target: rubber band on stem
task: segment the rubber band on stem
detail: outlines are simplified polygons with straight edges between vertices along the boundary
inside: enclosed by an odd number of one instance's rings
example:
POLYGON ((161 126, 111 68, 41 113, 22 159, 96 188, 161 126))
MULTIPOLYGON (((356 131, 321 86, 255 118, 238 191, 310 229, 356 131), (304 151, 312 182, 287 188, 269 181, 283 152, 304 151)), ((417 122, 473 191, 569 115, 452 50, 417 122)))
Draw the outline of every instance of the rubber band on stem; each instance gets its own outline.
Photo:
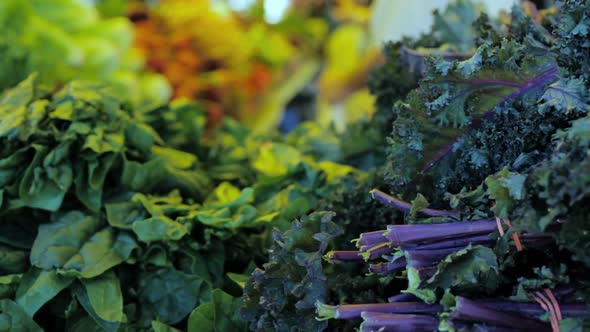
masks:
MULTIPOLYGON (((494 218, 496 219, 497 228, 501 236, 504 236, 505 234, 504 230, 502 226, 502 221, 511 228, 512 226, 511 222, 507 219, 502 219, 498 217, 494 218)), ((512 235, 513 240, 514 240, 517 251, 521 251, 524 249, 518 233, 514 232, 512 235)))
MULTIPOLYGON (((513 239, 514 240, 517 251, 521 251, 524 249, 519 236, 517 232, 515 232, 511 234, 513 239)), ((504 222, 510 227, 512 227, 510 220, 506 219, 504 219, 504 222)))
POLYGON ((495 218, 496 222, 497 228, 501 236, 504 236, 505 234, 504 230, 502 226, 502 223, 500 218, 496 216, 495 218))
POLYGON ((549 313, 549 317, 551 326, 553 332, 560 332, 559 325, 554 308, 551 303, 552 302, 541 293, 537 292, 533 294, 530 294, 540 305, 543 309, 549 313))
POLYGON ((551 303, 552 304, 555 311, 556 316, 558 320, 562 320, 563 318, 559 304, 559 303, 556 298, 552 291, 550 289, 546 288, 544 290, 551 303))

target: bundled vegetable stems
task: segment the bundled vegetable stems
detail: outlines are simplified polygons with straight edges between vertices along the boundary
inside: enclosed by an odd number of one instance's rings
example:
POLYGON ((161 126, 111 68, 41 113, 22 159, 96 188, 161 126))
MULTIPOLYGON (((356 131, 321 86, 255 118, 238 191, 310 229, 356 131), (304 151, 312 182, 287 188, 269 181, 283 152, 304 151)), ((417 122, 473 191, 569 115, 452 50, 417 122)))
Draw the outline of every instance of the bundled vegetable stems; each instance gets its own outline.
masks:
MULTIPOLYGON (((362 233, 355 243, 360 251, 330 251, 324 257, 329 261, 370 261, 368 272, 381 275, 393 275, 406 269, 410 284, 416 285, 427 284, 434 280, 443 261, 459 253, 477 250, 475 246, 492 247, 496 245, 495 233, 503 227, 499 220, 484 219, 472 221, 459 221, 451 223, 429 224, 389 225, 386 230, 362 233)), ((547 297, 542 294, 534 296, 539 302, 519 302, 491 299, 475 301, 459 296, 454 299, 455 304, 450 316, 454 321, 453 326, 459 328, 467 327, 474 328, 489 328, 485 325, 494 326, 494 332, 499 328, 503 331, 533 330, 550 331, 548 327, 535 319, 544 315, 549 311, 548 306, 554 306, 554 310, 558 310, 561 317, 584 317, 590 315, 590 305, 582 303, 569 303, 560 305, 552 292, 546 290, 547 297)), ((330 306, 319 302, 315 304, 319 319, 347 319, 362 318, 361 331, 431 331, 438 328, 439 320, 433 316, 444 312, 443 305, 423 302, 410 292, 389 298, 389 303, 357 304, 330 306), (408 302, 408 298, 414 301, 408 302)), ((555 232, 517 234, 515 239, 519 247, 523 245, 528 248, 541 248, 549 246, 555 242, 556 236, 555 232)), ((409 212, 411 204, 394 198, 376 189, 372 196, 384 203, 399 209, 409 212)), ((418 212, 428 216, 453 216, 454 212, 423 209, 418 212)))
MULTIPOLYGON (((569 0, 547 12, 530 11, 531 3, 526 4, 530 17, 517 5, 513 8, 509 21, 497 22, 482 14, 469 29, 455 19, 472 8, 467 1, 458 1, 436 16, 432 34, 418 41, 407 40, 386 46, 389 61, 383 70, 373 75, 370 85, 380 108, 394 109, 393 129, 388 140, 388 161, 384 167, 385 181, 375 183, 379 190, 364 193, 382 206, 371 205, 373 211, 398 210, 388 218, 368 219, 369 212, 358 213, 337 205, 331 221, 339 226, 348 241, 356 231, 355 249, 337 236, 327 237, 322 229, 307 229, 322 246, 308 244, 290 252, 296 257, 313 252, 315 257, 323 256, 324 264, 310 259, 305 266, 315 265, 314 270, 300 271, 301 280, 291 275, 289 282, 313 290, 303 300, 295 293, 287 293, 279 303, 259 292, 270 285, 263 279, 252 278, 246 286, 243 317, 251 321, 250 328, 262 332, 277 327, 276 322, 287 313, 301 317, 311 315, 310 300, 315 297, 316 329, 349 330, 360 325, 361 331, 580 331, 590 328, 589 290, 590 253, 588 249, 590 178, 587 171, 590 167, 588 76, 590 54, 587 41, 589 1, 569 0), (397 94, 409 79, 417 76, 423 77, 416 88, 403 94, 397 94), (357 296, 372 288, 373 295, 370 301, 357 296), (305 281, 312 275, 325 283, 311 284, 305 281), (324 241, 329 238, 336 250, 328 251, 324 241), (359 269, 368 282, 361 288, 359 269), (338 212, 345 214, 341 218, 352 223, 339 222, 338 212), (453 57, 460 49, 464 57, 453 57), (462 34, 452 34, 448 31, 466 31, 462 34)), ((357 198, 347 202, 348 206, 368 206, 366 201, 357 198)), ((273 276, 268 266, 277 264, 272 260, 257 273, 273 276)), ((301 331, 296 325, 289 325, 288 330, 301 331)))

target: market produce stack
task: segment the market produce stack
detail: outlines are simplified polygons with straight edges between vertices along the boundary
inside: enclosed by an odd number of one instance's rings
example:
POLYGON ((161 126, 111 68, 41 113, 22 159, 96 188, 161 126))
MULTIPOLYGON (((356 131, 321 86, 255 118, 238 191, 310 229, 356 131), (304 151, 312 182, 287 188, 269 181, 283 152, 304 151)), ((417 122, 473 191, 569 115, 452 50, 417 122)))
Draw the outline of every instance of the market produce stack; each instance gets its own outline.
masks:
MULTIPOLYGON (((345 125, 342 131, 311 122, 301 124, 284 136, 277 133, 259 134, 255 127, 224 116, 211 121, 211 103, 180 100, 168 103, 168 85, 161 76, 145 71, 141 58, 131 50, 133 25, 125 18, 101 18, 97 7, 74 0, 0 0, 0 250, 0 331, 350 331, 357 328, 363 331, 584 331, 590 329, 590 175, 590 42, 590 0, 569 0, 542 11, 527 1, 496 21, 480 13, 481 7, 466 0, 457 0, 435 15, 431 34, 384 45, 385 65, 372 74, 367 86, 376 99, 374 116, 345 125)), ((191 31, 190 44, 180 29, 197 20, 212 26, 224 20, 206 9, 210 2, 194 2, 202 11, 184 17, 186 0, 172 0, 152 13, 155 20, 136 24, 142 34, 136 42, 147 50, 163 48, 148 56, 148 65, 169 77, 177 95, 235 105, 212 92, 229 86, 250 110, 257 109, 258 92, 270 92, 269 74, 292 60, 288 53, 273 53, 260 41, 253 50, 238 28, 222 50, 205 30, 191 31), (195 72, 212 71, 216 74, 186 78, 178 64, 190 65, 195 72), (237 81, 213 63, 220 59, 239 73, 237 81), (211 58, 194 59, 194 45, 205 45, 211 58), (174 39, 149 38, 162 25, 174 39), (183 60, 171 66, 170 56, 183 60)), ((298 85, 286 80, 266 108, 275 110, 318 68, 316 62, 293 68, 298 85)), ((253 25, 247 36, 273 36, 271 25, 253 25)), ((101 10, 126 7, 116 2, 104 1, 101 10)), ((311 40, 309 47, 317 48, 321 33, 311 40)), ((276 37, 273 46, 287 42, 276 37)), ((298 39, 311 31, 297 31, 298 39)))
MULTIPOLYGON (((590 328, 588 233, 590 229, 588 178, 590 147, 587 133, 590 126, 587 72, 590 63, 587 25, 590 1, 565 1, 559 9, 540 12, 514 6, 508 22, 501 23, 482 15, 473 24, 473 31, 461 26, 461 9, 468 8, 468 2, 460 1, 448 8, 446 25, 420 42, 402 41, 386 66, 405 66, 424 75, 418 87, 404 96, 391 95, 407 82, 407 77, 383 79, 385 69, 374 77, 373 87, 381 106, 393 108, 395 117, 388 143, 389 160, 385 168, 385 181, 367 195, 383 205, 379 208, 399 211, 386 219, 374 212, 375 219, 366 219, 369 215, 343 207, 344 219, 354 221, 340 224, 337 214, 318 212, 295 222, 291 231, 279 234, 270 259, 246 284, 242 317, 250 321, 252 330, 302 330, 287 318, 316 316, 315 330, 346 330, 359 325, 362 331, 581 331, 590 328), (467 58, 463 52, 458 53, 460 38, 445 44, 435 43, 453 30, 455 37, 474 33, 466 39, 474 43, 467 58), (275 281, 288 269, 299 272, 284 278, 292 288, 284 288, 281 296, 269 297, 275 281), (350 232, 358 232, 352 248, 341 238, 351 239, 350 232), (359 270, 365 274, 365 284, 359 288, 359 270), (370 301, 363 296, 372 289, 370 301), (318 218, 320 225, 307 222, 318 218), (283 242, 287 236, 298 240, 283 242), (369 226, 359 232, 359 224, 369 226), (328 251, 331 243, 336 250, 328 251)), ((361 199, 346 201, 347 207, 368 205, 361 199)), ((435 22, 446 19, 438 13, 435 22)))
POLYGON ((77 331, 81 330, 136 331, 180 329, 199 332, 204 324, 223 330, 244 330, 246 324, 239 319, 241 285, 246 276, 265 255, 271 227, 287 228, 293 218, 311 212, 344 181, 356 184, 369 180, 366 173, 353 167, 363 155, 373 156, 377 148, 371 142, 384 140, 372 123, 359 123, 349 129, 360 134, 354 141, 343 140, 334 131, 324 130, 311 122, 301 126, 285 137, 277 135, 257 135, 241 124, 227 118, 213 133, 205 131, 206 114, 198 105, 181 101, 150 109, 138 109, 119 100, 107 84, 73 81, 58 89, 45 86, 35 74, 0 95, 0 250, 5 259, 0 262, 0 323, 15 331, 77 331), (365 138, 362 132, 374 133, 365 138))

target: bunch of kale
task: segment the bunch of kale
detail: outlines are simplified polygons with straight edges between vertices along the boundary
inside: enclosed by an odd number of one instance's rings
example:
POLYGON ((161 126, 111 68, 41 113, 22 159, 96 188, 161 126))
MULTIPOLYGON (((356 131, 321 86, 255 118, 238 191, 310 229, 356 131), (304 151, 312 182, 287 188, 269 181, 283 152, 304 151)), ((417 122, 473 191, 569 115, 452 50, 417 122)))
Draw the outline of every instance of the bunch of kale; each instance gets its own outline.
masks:
MULTIPOLYGON (((354 246, 349 242, 360 233, 393 223, 402 216, 397 211, 379 208, 379 203, 372 200, 368 192, 377 187, 384 190, 389 187, 382 180, 389 142, 385 139, 391 130, 391 124, 397 117, 392 105, 418 86, 418 81, 423 74, 425 60, 428 56, 436 54, 448 59, 469 57, 465 51, 471 47, 473 30, 468 23, 477 17, 478 7, 469 2, 460 1, 441 13, 435 13, 436 22, 432 33, 415 40, 406 39, 403 43, 389 43, 383 48, 388 61, 383 67, 374 71, 368 80, 369 88, 376 97, 377 111, 370 121, 351 125, 339 139, 345 162, 363 168, 370 167, 366 175, 345 177, 323 197, 317 210, 337 211, 335 215, 330 214, 323 217, 346 231, 339 237, 335 237, 331 244, 347 248, 354 246), (460 36, 447 29, 450 26, 463 32, 460 36)), ((320 218, 316 214, 295 222, 300 225, 286 233, 277 230, 277 238, 271 250, 271 259, 261 269, 257 269, 246 284, 242 317, 250 323, 250 328, 257 331, 288 330, 304 331, 327 327, 326 323, 315 321, 314 302, 307 297, 304 302, 302 289, 309 290, 316 300, 332 299, 337 302, 377 301, 383 294, 402 285, 394 280, 377 276, 366 276, 360 263, 324 266, 325 281, 321 283, 312 283, 317 277, 317 268, 319 261, 312 264, 297 263, 298 252, 303 252, 318 260, 326 251, 325 234, 316 226, 303 220, 320 218), (286 248, 280 239, 296 236, 297 233, 317 233, 318 240, 307 239, 302 243, 295 242, 286 248), (303 319, 311 325, 298 325, 303 319)), ((345 322, 338 328, 351 330, 354 326, 345 322)), ((320 142, 329 142, 324 132, 320 142)), ((318 146, 312 142, 308 147, 318 146)))
MULTIPOLYGON (((383 219, 384 210, 367 201, 368 194, 350 195, 345 205, 327 204, 344 220, 342 240, 360 236, 354 249, 335 237, 332 244, 345 250, 328 252, 324 258, 337 264, 324 265, 324 283, 313 284, 295 274, 276 274, 268 267, 283 263, 302 272, 311 264, 315 268, 307 272, 318 280, 317 263, 303 265, 291 258, 275 264, 274 258, 247 283, 244 312, 253 330, 300 330, 297 325, 276 325, 294 316, 306 321, 312 313, 301 293, 269 284, 269 280, 278 280, 317 295, 316 312, 320 319, 338 318, 329 325, 330 330, 350 328, 337 320, 348 321, 366 331, 427 331, 438 330, 515 331, 524 329, 581 331, 588 321, 588 261, 589 197, 587 176, 589 151, 588 46, 589 1, 566 1, 558 8, 528 16, 519 6, 514 6, 508 23, 491 22, 484 14, 475 21, 471 30, 472 49, 455 42, 455 49, 447 50, 440 44, 427 44, 428 49, 390 44, 388 66, 401 68, 388 73, 422 73, 424 77, 416 88, 400 101, 392 93, 407 83, 392 76, 377 74, 371 84, 380 108, 388 108, 394 112, 393 130, 390 137, 384 183, 377 180, 374 186, 394 194, 372 191, 375 199, 404 213, 403 225, 399 225, 401 214, 393 212, 383 219), (270 288, 281 294, 279 304, 265 295, 270 288), (364 279, 366 288, 355 288, 360 278, 364 279), (373 290, 372 298, 366 295, 368 288, 373 290), (357 269, 370 275, 362 278, 357 269), (334 303, 340 306, 328 306, 322 303, 334 303)), ((316 256, 328 249, 323 245, 298 249, 316 256)), ((282 257, 298 257, 294 250, 289 253, 283 246, 282 257)), ((315 329, 327 328, 325 321, 317 321, 315 329)), ((455 8, 467 5, 465 1, 457 1, 455 8)), ((319 231, 313 236, 324 239, 323 232, 319 231)), ((427 42, 441 35, 433 32, 427 42)))

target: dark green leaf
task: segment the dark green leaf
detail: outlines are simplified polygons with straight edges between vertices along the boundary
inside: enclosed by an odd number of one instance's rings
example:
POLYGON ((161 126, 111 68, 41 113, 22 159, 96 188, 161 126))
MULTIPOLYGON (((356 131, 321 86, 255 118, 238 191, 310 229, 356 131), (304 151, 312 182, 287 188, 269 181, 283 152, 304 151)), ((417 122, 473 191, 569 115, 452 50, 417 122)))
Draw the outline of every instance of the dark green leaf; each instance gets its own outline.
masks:
POLYGON ((67 188, 63 189, 51 179, 42 164, 43 160, 48 156, 49 151, 44 147, 37 145, 32 145, 36 152, 33 161, 31 162, 23 175, 23 179, 19 188, 19 195, 24 204, 30 207, 43 209, 51 211, 56 211, 61 205, 66 192, 67 188))
POLYGON ((439 287, 443 289, 455 288, 480 292, 491 292, 495 291, 499 283, 499 270, 496 256, 493 250, 482 246, 468 246, 468 247, 450 255, 437 265, 437 270, 434 275, 423 283, 421 287, 433 289, 439 287))
POLYGON ((137 245, 131 236, 123 232, 119 232, 99 222, 97 217, 74 211, 57 217, 52 223, 39 226, 39 231, 31 252, 31 264, 44 269, 58 268, 60 274, 90 278, 98 276, 113 267, 121 263, 128 258, 137 245))
POLYGON ((118 228, 130 230, 134 222, 146 219, 147 215, 146 211, 140 203, 136 202, 122 202, 118 203, 105 204, 105 208, 106 212, 108 221, 111 226, 118 228))
POLYGON ((240 320, 239 309, 242 301, 238 298, 235 298, 219 289, 215 289, 212 293, 212 301, 207 303, 202 304, 192 311, 188 321, 188 332, 213 332, 236 331, 247 331, 246 324, 240 320))
POLYGON ((125 315, 123 312, 123 299, 121 291, 120 281, 112 270, 111 270, 97 277, 90 279, 84 279, 81 281, 85 289, 89 303, 97 317, 104 321, 111 322, 125 322, 125 315))
POLYGON ((76 188, 76 193, 79 199, 91 210, 96 212, 100 210, 102 199, 102 192, 105 179, 112 166, 116 159, 117 155, 113 153, 107 153, 98 156, 94 159, 84 161, 86 162, 79 161, 75 164, 76 170, 75 184, 76 188))
POLYGON ((210 301, 211 297, 211 293, 210 286, 202 279, 197 276, 190 275, 173 269, 161 269, 154 272, 148 273, 142 276, 139 292, 139 302, 141 306, 141 321, 144 326, 150 325, 153 320, 157 319, 166 324, 173 324, 177 323, 189 315, 192 310, 200 303, 210 301))
POLYGON ((159 216, 142 220, 138 220, 134 222, 132 227, 139 240, 147 243, 155 241, 175 241, 179 240, 188 233, 188 229, 184 225, 173 220, 165 216, 159 216))
POLYGON ((22 307, 25 312, 32 317, 43 305, 55 297, 60 292, 71 284, 75 280, 70 277, 64 277, 57 274, 55 270, 44 271, 36 268, 33 268, 24 275, 17 291, 16 298, 16 302, 22 307))
POLYGON ((44 330, 36 324, 19 305, 8 299, 2 299, 0 302, 0 331, 5 332, 11 332, 15 331, 22 332, 41 332, 44 330))
POLYGON ((97 325, 101 327, 104 331, 111 332, 116 332, 119 328, 121 322, 115 322, 103 320, 96 312, 92 304, 86 289, 82 285, 75 283, 72 288, 72 292, 80 304, 97 325))
POLYGON ((0 273, 7 274, 22 273, 26 271, 29 264, 28 259, 28 251, 19 250, 6 246, 0 244, 0 273))
POLYGON ((157 321, 152 321, 152 322, 151 326, 154 331, 155 332, 179 332, 181 331, 177 329, 167 325, 161 322, 157 321))

